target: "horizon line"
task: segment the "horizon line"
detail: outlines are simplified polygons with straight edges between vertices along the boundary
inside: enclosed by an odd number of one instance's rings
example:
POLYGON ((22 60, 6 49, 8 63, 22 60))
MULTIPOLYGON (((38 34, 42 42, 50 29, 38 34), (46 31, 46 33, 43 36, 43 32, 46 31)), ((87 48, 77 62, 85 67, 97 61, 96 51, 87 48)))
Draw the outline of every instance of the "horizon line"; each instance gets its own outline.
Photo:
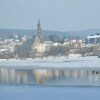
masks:
MULTIPOLYGON (((99 28, 95 28, 93 29, 86 29, 74 30, 65 30, 67 31, 63 30, 65 31, 61 30, 57 30, 47 29, 43 29, 43 31, 51 31, 64 32, 73 32, 82 31, 95 30, 100 30, 99 28)), ((7 30, 5 29, 12 30, 32 30, 36 31, 36 29, 30 29, 18 28, 0 28, 0 29, 4 29, 7 30)))

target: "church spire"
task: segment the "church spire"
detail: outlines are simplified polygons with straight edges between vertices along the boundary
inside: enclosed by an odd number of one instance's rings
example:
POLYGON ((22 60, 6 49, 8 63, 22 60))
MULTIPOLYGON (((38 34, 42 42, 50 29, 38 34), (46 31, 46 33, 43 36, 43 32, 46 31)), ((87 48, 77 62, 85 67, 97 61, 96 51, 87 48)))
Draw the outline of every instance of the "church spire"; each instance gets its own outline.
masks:
POLYGON ((38 19, 37 30, 37 34, 40 38, 42 35, 42 31, 40 21, 40 19, 38 19))
POLYGON ((40 27, 41 27, 40 20, 41 19, 38 19, 38 22, 37 26, 40 27))
POLYGON ((34 47, 42 43, 43 43, 42 31, 40 21, 38 18, 37 30, 36 33, 36 37, 34 41, 33 46, 34 47))
POLYGON ((42 30, 41 27, 40 19, 38 19, 37 30, 38 32, 38 30, 42 30))

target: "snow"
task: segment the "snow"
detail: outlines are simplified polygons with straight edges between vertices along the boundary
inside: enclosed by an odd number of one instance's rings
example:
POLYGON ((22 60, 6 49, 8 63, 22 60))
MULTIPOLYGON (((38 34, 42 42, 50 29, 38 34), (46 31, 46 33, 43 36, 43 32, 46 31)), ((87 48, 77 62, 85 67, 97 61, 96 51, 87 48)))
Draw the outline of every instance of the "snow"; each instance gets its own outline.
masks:
POLYGON ((2 59, 0 61, 0 67, 15 68, 26 69, 41 68, 82 68, 86 67, 87 68, 92 68, 90 67, 95 68, 93 67, 98 68, 100 68, 100 58, 96 57, 88 57, 74 58, 58 57, 50 57, 46 58, 41 58, 31 59, 29 58, 24 60, 16 59, 12 59, 8 60, 2 59))

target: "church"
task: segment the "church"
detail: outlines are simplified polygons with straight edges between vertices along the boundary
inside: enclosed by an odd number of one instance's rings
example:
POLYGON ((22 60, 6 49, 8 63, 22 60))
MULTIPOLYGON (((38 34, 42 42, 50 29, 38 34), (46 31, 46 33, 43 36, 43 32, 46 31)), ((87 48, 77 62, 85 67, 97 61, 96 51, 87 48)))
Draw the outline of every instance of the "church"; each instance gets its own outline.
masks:
POLYGON ((41 27, 40 20, 38 20, 37 28, 36 32, 36 36, 32 46, 33 53, 34 52, 38 54, 41 54, 47 52, 49 49, 50 45, 46 43, 45 42, 43 39, 43 32, 41 27))

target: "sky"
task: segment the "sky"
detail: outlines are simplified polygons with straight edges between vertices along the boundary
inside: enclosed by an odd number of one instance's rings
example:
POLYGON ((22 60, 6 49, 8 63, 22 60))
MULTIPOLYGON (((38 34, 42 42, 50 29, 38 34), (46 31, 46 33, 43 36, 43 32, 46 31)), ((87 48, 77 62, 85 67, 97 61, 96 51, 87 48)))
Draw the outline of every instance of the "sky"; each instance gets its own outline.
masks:
POLYGON ((43 30, 48 30, 65 31, 72 31, 90 29, 100 29, 100 0, 0 0, 0 28, 15 29, 36 29, 36 27, 38 19, 40 19, 42 26, 43 30))

